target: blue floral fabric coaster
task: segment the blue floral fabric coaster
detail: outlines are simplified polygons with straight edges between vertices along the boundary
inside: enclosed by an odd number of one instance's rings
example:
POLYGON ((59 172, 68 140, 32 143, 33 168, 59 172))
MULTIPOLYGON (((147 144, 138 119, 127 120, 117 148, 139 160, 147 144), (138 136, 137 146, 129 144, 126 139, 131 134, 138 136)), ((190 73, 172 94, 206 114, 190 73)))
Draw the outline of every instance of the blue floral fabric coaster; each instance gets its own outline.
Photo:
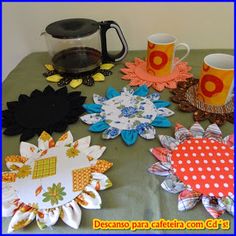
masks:
POLYGON ((94 104, 84 104, 83 106, 88 114, 81 116, 80 119, 85 123, 90 125, 89 131, 94 132, 103 132, 101 136, 105 139, 113 139, 120 135, 125 143, 128 145, 132 145, 136 142, 138 135, 145 139, 155 139, 156 131, 154 127, 169 127, 173 124, 166 118, 174 114, 174 112, 167 108, 172 103, 160 100, 160 94, 156 92, 148 95, 149 91, 146 85, 144 85, 135 90, 131 89, 130 90, 125 87, 119 92, 110 86, 106 92, 106 98, 96 94, 93 95, 94 104))

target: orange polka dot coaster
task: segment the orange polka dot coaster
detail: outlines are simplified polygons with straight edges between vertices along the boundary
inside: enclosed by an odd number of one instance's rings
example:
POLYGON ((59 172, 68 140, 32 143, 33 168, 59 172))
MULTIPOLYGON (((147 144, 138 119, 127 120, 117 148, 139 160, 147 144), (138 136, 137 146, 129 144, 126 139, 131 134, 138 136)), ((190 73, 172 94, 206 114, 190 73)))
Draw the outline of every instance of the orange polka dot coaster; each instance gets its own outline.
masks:
POLYGON ((150 173, 161 176, 166 176, 166 179, 161 183, 162 188, 169 192, 178 194, 178 209, 181 211, 192 209, 200 200, 206 209, 215 219, 226 211, 234 216, 234 154, 233 150, 234 142, 234 138, 232 134, 223 138, 221 131, 216 124, 209 125, 205 131, 199 123, 195 123, 189 130, 178 123, 175 129, 175 138, 164 135, 158 136, 163 147, 155 147, 150 150, 152 154, 159 160, 148 169, 150 173))
MULTIPOLYGON (((184 81, 188 78, 191 78, 193 75, 189 73, 192 68, 189 66, 187 62, 182 62, 182 61, 177 64, 176 65, 171 73, 171 74, 163 76, 157 76, 152 73, 146 69, 147 67, 147 62, 139 58, 134 58, 134 62, 129 62, 125 63, 126 68, 122 68, 121 70, 125 75, 121 79, 130 81, 129 85, 132 86, 138 86, 145 85, 149 87, 153 87, 155 90, 160 91, 164 90, 165 88, 169 88, 173 89, 176 88, 176 85, 178 81, 184 81)), ((174 62, 176 62, 180 59, 176 58, 175 57, 174 62)))

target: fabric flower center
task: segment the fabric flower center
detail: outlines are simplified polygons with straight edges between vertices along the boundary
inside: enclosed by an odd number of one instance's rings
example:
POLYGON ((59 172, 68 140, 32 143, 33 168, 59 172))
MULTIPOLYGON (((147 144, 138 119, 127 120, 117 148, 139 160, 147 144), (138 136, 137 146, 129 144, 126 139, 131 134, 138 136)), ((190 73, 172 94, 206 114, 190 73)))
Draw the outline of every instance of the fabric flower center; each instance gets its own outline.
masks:
POLYGON ((135 108, 131 106, 127 107, 126 107, 121 110, 122 115, 125 117, 130 117, 137 113, 137 108, 135 108))

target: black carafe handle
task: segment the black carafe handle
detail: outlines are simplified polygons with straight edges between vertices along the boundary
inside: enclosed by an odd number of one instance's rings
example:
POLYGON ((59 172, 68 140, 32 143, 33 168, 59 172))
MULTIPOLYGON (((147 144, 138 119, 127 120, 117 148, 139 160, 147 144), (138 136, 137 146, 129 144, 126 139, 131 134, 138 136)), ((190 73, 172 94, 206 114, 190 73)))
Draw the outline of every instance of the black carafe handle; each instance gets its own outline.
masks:
POLYGON ((100 27, 101 40, 102 54, 102 58, 103 62, 116 62, 120 61, 124 59, 128 52, 128 46, 123 34, 119 26, 116 22, 112 21, 104 21, 100 22, 101 29, 100 27), (107 49, 107 42, 106 33, 109 28, 114 28, 116 31, 122 44, 122 50, 118 53, 115 55, 110 55, 107 49))

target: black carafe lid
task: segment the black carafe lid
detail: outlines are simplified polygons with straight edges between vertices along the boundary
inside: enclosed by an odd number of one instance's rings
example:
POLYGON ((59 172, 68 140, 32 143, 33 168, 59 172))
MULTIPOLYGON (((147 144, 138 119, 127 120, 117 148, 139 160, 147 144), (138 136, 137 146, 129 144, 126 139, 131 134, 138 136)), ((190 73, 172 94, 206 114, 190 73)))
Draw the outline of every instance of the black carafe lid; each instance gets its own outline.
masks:
POLYGON ((46 32, 51 35, 55 38, 66 39, 70 39, 84 37, 88 36, 96 32, 99 28, 99 23, 95 21, 90 19, 80 18, 75 18, 73 19, 66 19, 54 22, 54 23, 49 24, 46 28, 46 32))

